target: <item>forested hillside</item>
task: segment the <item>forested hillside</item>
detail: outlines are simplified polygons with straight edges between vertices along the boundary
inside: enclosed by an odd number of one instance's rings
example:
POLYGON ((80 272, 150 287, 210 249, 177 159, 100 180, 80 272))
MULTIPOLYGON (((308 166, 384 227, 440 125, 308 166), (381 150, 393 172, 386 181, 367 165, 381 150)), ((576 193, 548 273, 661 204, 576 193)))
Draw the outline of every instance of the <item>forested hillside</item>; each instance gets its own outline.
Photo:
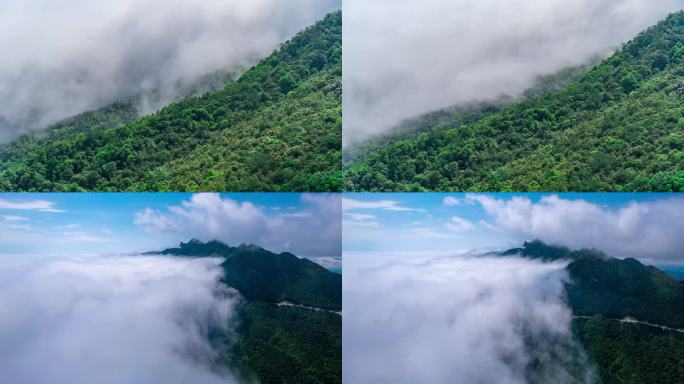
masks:
POLYGON ((568 248, 548 245, 539 241, 525 242, 524 247, 502 252, 501 256, 522 256, 547 262, 565 260, 569 263, 567 269, 570 279, 566 285, 566 298, 574 316, 573 329, 598 368, 599 375, 603 383, 639 383, 670 384, 681 383, 684 378, 684 369, 680 363, 684 355, 684 332, 679 332, 675 329, 684 329, 684 284, 671 278, 663 272, 652 266, 646 266, 634 259, 617 259, 595 250, 581 250, 573 251, 568 248), (663 329, 645 324, 620 322, 626 317, 671 328, 663 329))
MULTIPOLYGON (((79 116, 52 129, 38 137, 25 137, 0 149, 0 190, 9 191, 248 191, 338 191, 342 188, 341 152, 341 12, 336 12, 299 34, 267 58, 219 91, 185 99, 167 106, 157 113, 132 123, 128 106, 114 119, 108 118, 107 109, 79 116)), ((111 106, 115 111, 122 106, 111 106)))
POLYGON ((150 253, 186 257, 221 257, 226 259, 221 265, 224 272, 222 282, 238 291, 244 299, 239 308, 239 324, 236 335, 218 331, 211 334, 211 340, 218 352, 217 363, 237 369, 244 376, 246 383, 255 380, 264 383, 341 383, 342 355, 342 318, 340 314, 342 289, 341 275, 331 272, 307 259, 301 259, 289 253, 276 254, 254 245, 243 245, 232 247, 218 241, 203 242, 192 240, 177 247, 150 253), (284 301, 315 308, 320 310, 277 304, 284 301))
POLYGON ((191 257, 222 257, 227 259, 221 266, 224 271, 223 281, 228 285, 238 289, 246 299, 270 302, 290 301, 297 304, 337 311, 341 311, 341 275, 332 272, 306 258, 300 258, 288 252, 277 254, 253 245, 242 245, 232 247, 218 241, 203 242, 193 239, 186 243, 181 243, 179 247, 163 250, 158 254, 191 257))
POLYGON ((441 129, 425 132, 414 138, 400 139, 368 153, 345 170, 345 189, 351 191, 418 191, 422 190, 461 191, 684 191, 684 12, 677 12, 629 42, 618 52, 589 71, 579 80, 560 90, 525 100, 473 123, 465 124, 460 117, 441 129))

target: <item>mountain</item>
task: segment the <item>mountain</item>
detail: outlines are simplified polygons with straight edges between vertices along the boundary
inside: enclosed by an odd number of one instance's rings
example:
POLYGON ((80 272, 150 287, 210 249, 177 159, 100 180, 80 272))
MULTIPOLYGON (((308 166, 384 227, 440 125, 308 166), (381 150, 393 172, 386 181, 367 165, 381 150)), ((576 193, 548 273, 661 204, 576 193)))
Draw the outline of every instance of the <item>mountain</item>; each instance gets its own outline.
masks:
POLYGON ((537 240, 524 243, 523 247, 513 249, 500 253, 501 257, 520 256, 548 262, 564 260, 568 262, 566 269, 570 278, 565 287, 567 302, 574 315, 573 330, 599 369, 599 375, 603 383, 681 383, 684 378, 684 368, 681 364, 684 353, 684 333, 673 329, 684 329, 684 283, 675 280, 653 266, 647 266, 632 258, 618 259, 596 250, 571 250, 565 247, 552 246, 537 240), (644 323, 623 322, 619 320, 630 317, 644 323), (666 326, 672 329, 662 329, 652 325, 666 326))
POLYGON ((332 272, 306 258, 299 258, 288 252, 277 254, 253 245, 241 245, 237 247, 231 247, 217 241, 204 242, 194 239, 186 243, 181 243, 179 248, 166 249, 158 253, 165 255, 200 257, 218 256, 226 259, 221 265, 224 272, 223 281, 228 285, 235 288, 247 299, 251 301, 276 302, 287 301, 297 304, 337 311, 341 311, 341 275, 332 272))
POLYGON ((235 335, 216 332, 211 335, 211 342, 219 353, 217 363, 236 369, 242 373, 246 382, 281 383, 341 383, 342 323, 341 312, 341 275, 334 273, 307 259, 301 259, 288 252, 277 254, 253 245, 243 245, 232 247, 218 241, 203 242, 194 239, 177 247, 149 253, 185 257, 221 257, 226 259, 221 265, 224 272, 223 283, 238 290, 244 299, 238 310, 240 324, 235 335), (301 306, 277 305, 286 302, 301 306))
MULTIPOLYGON (((386 132, 375 135, 359 143, 354 143, 343 150, 343 163, 345 168, 373 153, 377 149, 396 141, 418 138, 422 134, 452 128, 474 123, 488 116, 499 112, 519 100, 508 95, 504 95, 493 101, 469 103, 450 107, 445 109, 426 113, 416 117, 405 120, 386 132)), ((583 65, 567 68, 555 74, 539 77, 531 88, 524 92, 524 97, 529 98, 541 96, 551 92, 559 90, 571 83, 580 79, 583 74, 600 61, 596 59, 591 61, 592 65, 583 65)))
POLYGON ((598 369, 598 374, 602 384, 646 383, 653 384, 681 384, 684 380, 684 334, 677 332, 647 326, 624 323, 610 319, 602 315, 597 315, 587 319, 576 319, 573 323, 573 330, 598 369))
POLYGON ((576 316, 602 315, 612 318, 634 317, 640 320, 677 328, 684 328, 684 283, 675 280, 655 267, 645 265, 633 258, 619 259, 608 256, 601 251, 584 249, 572 251, 565 247, 553 246, 537 240, 530 242, 525 242, 522 248, 511 249, 500 254, 504 256, 517 255, 547 262, 561 260, 566 260, 570 263, 566 267, 571 281, 566 286, 567 301, 576 316))
POLYGON ((463 124, 461 117, 439 129, 426 131, 416 137, 399 139, 367 153, 345 169, 345 189, 351 191, 625 191, 684 191, 684 115, 684 10, 671 15, 665 20, 643 32, 612 56, 585 73, 580 79, 558 90, 531 97, 472 123, 463 124))
POLYGON ((298 34, 279 49, 220 90, 172 103, 154 114, 135 121, 128 106, 122 112, 123 118, 109 119, 98 111, 82 115, 60 124, 37 137, 24 137, 0 148, 0 190, 7 191, 276 191, 338 191, 342 188, 341 156, 341 12, 335 12, 298 34))

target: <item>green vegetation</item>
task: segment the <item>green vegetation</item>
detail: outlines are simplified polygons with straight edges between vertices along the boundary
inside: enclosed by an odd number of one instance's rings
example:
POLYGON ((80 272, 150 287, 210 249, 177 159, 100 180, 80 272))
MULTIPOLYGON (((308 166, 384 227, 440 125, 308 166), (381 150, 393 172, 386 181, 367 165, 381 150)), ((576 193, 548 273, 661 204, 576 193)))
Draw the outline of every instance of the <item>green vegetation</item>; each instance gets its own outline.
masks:
POLYGON ((337 191, 342 189, 341 149, 341 12, 336 12, 296 36, 267 58, 219 91, 185 99, 167 106, 157 113, 134 122, 135 112, 131 106, 117 106, 79 116, 50 130, 39 137, 25 137, 0 149, 0 190, 9 191, 337 191))
POLYGON ((523 247, 509 250, 500 254, 504 256, 519 255, 544 261, 569 260, 567 270, 571 280, 566 286, 567 301, 576 316, 593 316, 599 314, 615 319, 619 319, 630 316, 640 320, 676 328, 684 328, 684 283, 677 281, 655 267, 647 266, 632 258, 618 259, 608 256, 601 251, 587 249, 572 251, 565 247, 553 246, 537 240, 530 242, 525 242, 523 247))
POLYGON ((630 317, 643 321, 673 328, 684 328, 684 283, 675 280, 653 266, 646 266, 634 259, 628 258, 622 260, 610 257, 599 251, 586 249, 575 251, 562 247, 547 245, 540 241, 525 242, 523 247, 501 252, 501 256, 519 255, 547 262, 567 259, 570 280, 566 285, 567 302, 576 318, 573 323, 574 331, 597 367, 603 384, 624 383, 680 383, 684 381, 684 367, 681 363, 684 357, 684 333, 639 324, 621 323, 619 319, 630 317))
POLYGON ((402 138, 366 153, 345 169, 345 190, 354 191, 684 191, 684 12, 678 12, 636 37, 618 52, 589 71, 579 80, 559 90, 532 97, 469 124, 458 114, 452 121, 409 138, 402 138))
POLYGON ((223 364, 235 366, 248 378, 258 378, 261 383, 289 383, 296 384, 341 383, 342 369, 342 317, 338 314, 291 307, 281 307, 261 302, 251 302, 244 305, 240 311, 241 324, 238 330, 238 342, 229 342, 219 359, 223 364))
POLYGON ((631 316, 640 320, 677 328, 684 328, 684 284, 669 277, 663 272, 652 266, 645 266, 636 260, 627 258, 623 260, 613 259, 606 260, 587 258, 583 258, 571 263, 568 268, 572 282, 567 288, 568 302, 576 315, 589 315, 602 314, 610 318, 622 318, 631 316))
POLYGON ((341 383, 342 361, 342 317, 336 312, 341 311, 341 275, 331 272, 307 259, 301 259, 289 253, 276 254, 254 245, 243 245, 232 247, 218 241, 203 242, 192 240, 177 247, 151 253, 187 257, 222 257, 226 259, 221 265, 224 271, 222 282, 238 290, 245 300, 240 304, 238 312, 240 324, 235 334, 215 331, 209 337, 219 353, 218 364, 238 369, 248 383, 254 379, 264 383, 341 383), (282 301, 328 310, 318 311, 305 308, 276 305, 282 301))
POLYGON ((608 319, 604 316, 598 315, 588 319, 575 319, 574 324, 575 332, 584 345, 589 356, 600 368, 598 372, 602 384, 681 384, 684 380, 684 333, 663 330, 643 325, 622 323, 608 319))
POLYGON ((216 256, 227 258, 221 265, 224 271, 223 281, 228 285, 237 289, 246 299, 274 303, 286 301, 307 306, 327 309, 337 311, 341 311, 341 275, 332 272, 306 258, 299 258, 290 253, 274 253, 253 245, 241 245, 237 247, 231 247, 217 241, 204 243, 198 240, 192 240, 187 243, 181 243, 180 247, 164 250, 159 254, 198 257, 216 256))

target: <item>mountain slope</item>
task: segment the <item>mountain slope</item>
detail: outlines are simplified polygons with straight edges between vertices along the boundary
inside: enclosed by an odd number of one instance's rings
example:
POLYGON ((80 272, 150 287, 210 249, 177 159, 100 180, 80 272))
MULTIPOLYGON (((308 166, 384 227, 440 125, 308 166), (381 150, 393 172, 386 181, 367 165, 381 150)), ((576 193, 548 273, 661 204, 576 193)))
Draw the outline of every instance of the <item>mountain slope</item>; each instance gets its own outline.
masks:
POLYGON ((610 318, 619 319, 629 316, 637 319, 675 328, 684 328, 684 284, 671 278, 667 274, 652 266, 647 266, 632 258, 616 259, 596 250, 582 250, 572 251, 568 248, 548 245, 538 240, 524 243, 524 247, 502 252, 503 256, 518 255, 543 261, 568 260, 567 269, 571 281, 566 286, 567 301, 576 316, 586 316, 603 315, 610 318))
POLYGON ((626 324, 611 320, 600 314, 589 319, 577 319, 574 323, 574 330, 590 356, 600 369, 598 373, 602 384, 646 383, 655 384, 681 384, 684 380, 684 365, 680 363, 684 360, 684 334, 641 325, 626 324))
POLYGON ((652 266, 646 266, 634 259, 615 259, 595 250, 585 250, 573 251, 565 247, 551 246, 539 241, 525 242, 522 248, 511 249, 499 255, 506 257, 516 255, 546 262, 564 260, 568 262, 567 270, 571 280, 566 285, 567 302, 574 315, 573 330, 598 368, 603 384, 622 383, 681 383, 684 378, 684 370, 681 363, 684 352, 684 333, 671 330, 666 330, 644 324, 624 323, 619 320, 629 316, 645 322, 675 328, 684 328, 684 284, 671 278, 663 272, 652 266))
POLYGON ((341 310, 341 276, 330 271, 306 259, 300 259, 289 253, 276 254, 253 245, 243 245, 232 247, 217 241, 204 242, 192 240, 177 247, 150 253, 186 257, 222 257, 226 259, 221 265, 224 271, 223 283, 238 290, 245 299, 238 309, 240 323, 236 335, 216 332, 211 335, 211 341, 218 352, 217 363, 234 368, 241 372, 246 382, 281 383, 341 383, 342 351, 342 317, 336 312, 341 310), (326 310, 316 310, 299 307, 277 305, 281 300, 326 310))
POLYGON ((241 323, 237 331, 239 336, 237 342, 229 342, 222 345, 228 346, 219 357, 220 363, 236 366, 249 380, 254 378, 263 383, 287 383, 296 384, 341 383, 342 369, 342 317, 335 313, 315 311, 291 307, 281 307, 261 302, 247 302, 240 310, 241 323))
POLYGON ((336 11, 286 43, 277 51, 221 90, 182 100, 134 123, 116 127, 81 124, 77 132, 22 146, 28 139, 20 139, 19 143, 0 149, 0 189, 15 191, 67 191, 71 190, 120 191, 206 191, 210 190, 253 191, 336 191, 341 189, 341 13, 336 11))
POLYGON ((678 12, 643 33, 627 44, 617 53, 588 72, 578 81, 561 90, 515 104, 501 112, 490 115, 475 123, 424 133, 416 138, 396 141, 372 152, 345 170, 345 189, 352 191, 405 191, 409 190, 508 191, 682 191, 684 187, 684 12, 678 12))
POLYGON ((337 311, 341 311, 341 275, 329 271, 323 267, 305 258, 299 258, 290 253, 274 253, 253 245, 241 245, 237 247, 231 247, 217 241, 203 243, 197 240, 192 240, 187 243, 181 243, 179 248, 168 249, 158 253, 165 255, 200 257, 215 256, 227 258, 221 265, 224 272, 223 281, 228 285, 237 289, 247 300, 274 303, 286 301, 307 306, 337 311))

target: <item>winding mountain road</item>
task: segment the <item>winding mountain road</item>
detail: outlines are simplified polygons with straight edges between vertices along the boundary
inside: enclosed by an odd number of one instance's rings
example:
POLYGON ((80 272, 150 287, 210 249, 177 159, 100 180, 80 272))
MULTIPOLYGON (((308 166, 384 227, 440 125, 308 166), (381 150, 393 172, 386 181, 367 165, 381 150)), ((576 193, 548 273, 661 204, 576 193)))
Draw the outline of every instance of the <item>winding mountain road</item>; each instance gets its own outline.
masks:
MULTIPOLYGON (((639 320, 632 317, 627 317, 620 319, 608 319, 614 321, 618 321, 622 323, 636 324, 640 324, 665 330, 679 332, 684 333, 684 329, 674 328, 639 320)), ((592 318, 592 316, 573 316, 573 319, 588 319, 592 318)))
POLYGON ((297 307, 316 311, 320 311, 334 313, 340 315, 338 316, 342 316, 342 312, 340 311, 336 311, 324 309, 316 307, 312 307, 293 303, 288 301, 283 301, 276 303, 279 306, 297 307))

